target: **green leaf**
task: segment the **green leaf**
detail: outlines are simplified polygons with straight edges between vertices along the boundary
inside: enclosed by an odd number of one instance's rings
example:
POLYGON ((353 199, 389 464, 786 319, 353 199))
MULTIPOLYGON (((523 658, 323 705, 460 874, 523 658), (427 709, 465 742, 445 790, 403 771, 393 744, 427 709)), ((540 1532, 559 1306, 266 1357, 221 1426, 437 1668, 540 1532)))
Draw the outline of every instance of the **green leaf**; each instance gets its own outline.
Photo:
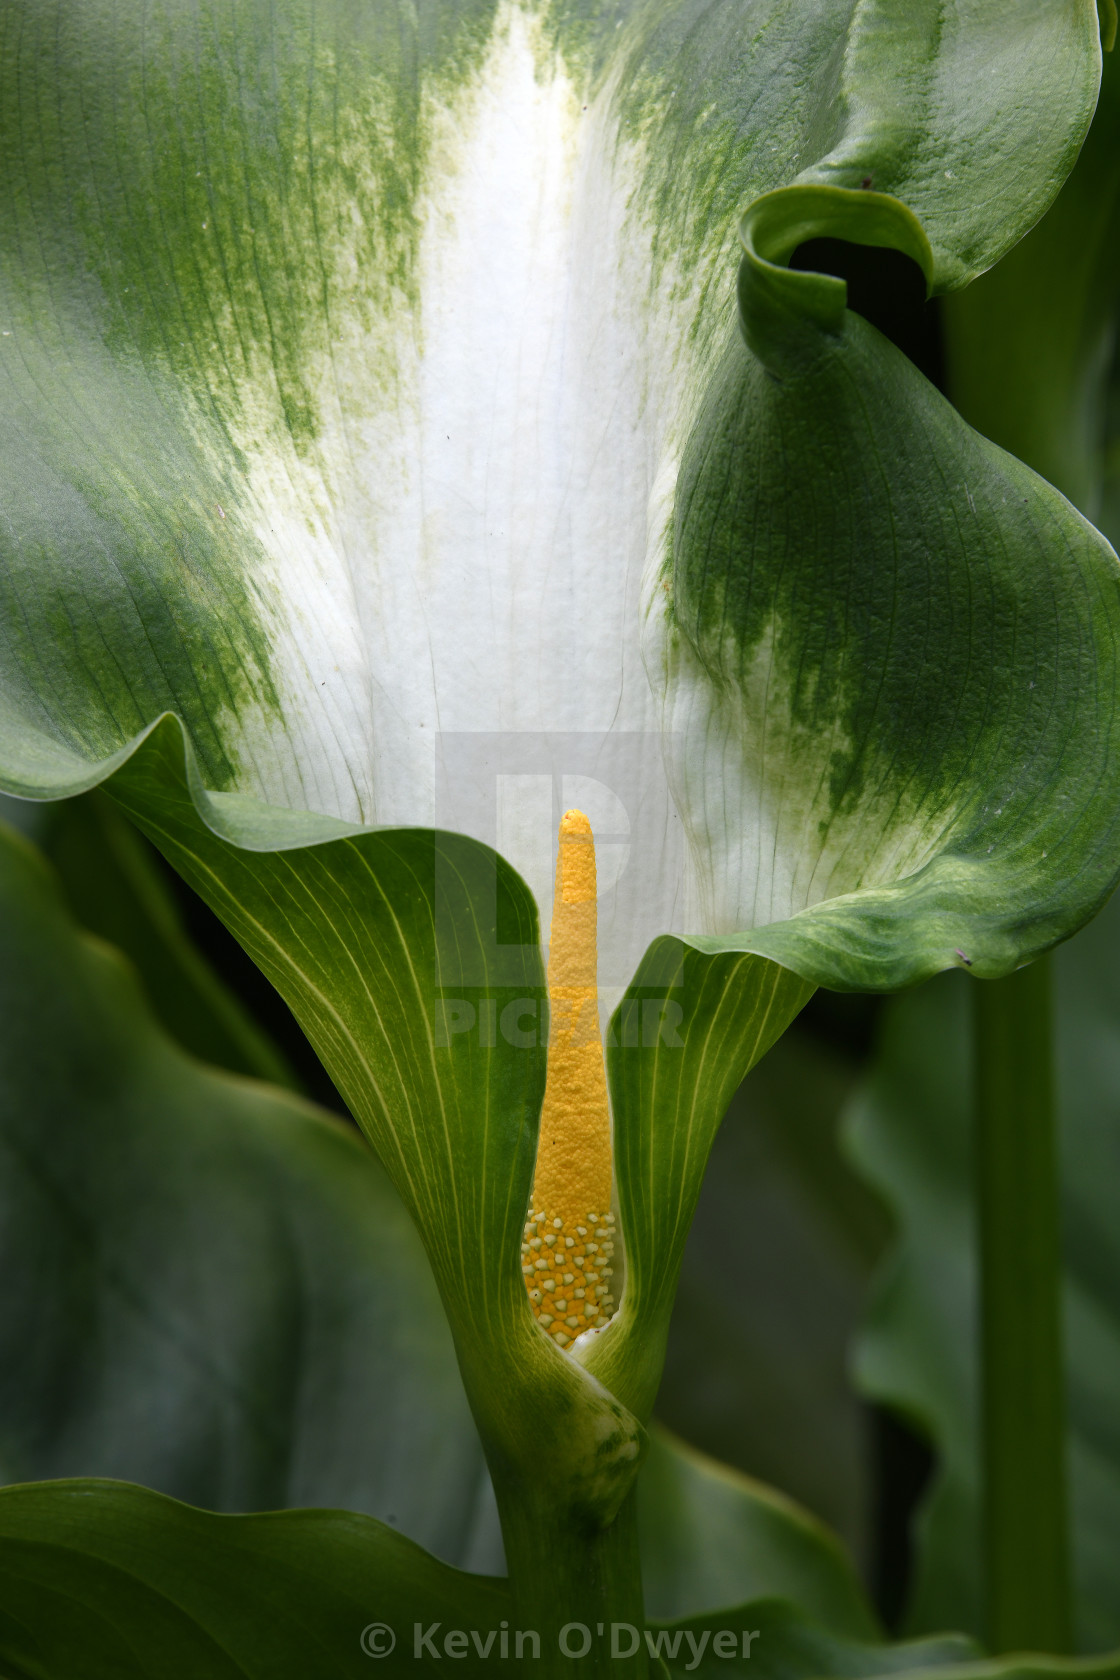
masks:
POLYGON ((1120 361, 1114 366, 1106 394, 1104 436, 1104 465, 1099 523, 1103 531, 1115 542, 1120 540, 1120 361))
POLYGON ((50 872, 24 841, 0 831, 0 1266, 7 1281, 0 1307, 0 1481, 94 1474, 138 1481, 195 1504, 236 1511, 303 1504, 342 1505, 379 1516, 453 1562, 470 1556, 485 1475, 447 1329, 421 1244, 382 1170, 355 1132, 288 1094, 207 1070, 170 1043, 149 1015, 131 971, 114 951, 74 929, 50 872))
POLYGON ((33 843, 37 843, 44 829, 49 823, 53 807, 39 803, 34 803, 4 794, 0 796, 0 820, 24 835, 33 843))
MULTIPOLYGON (((829 1524, 857 1559, 869 1556, 873 1496, 867 1415, 848 1378, 848 1352, 865 1307, 870 1271, 881 1255, 890 1225, 881 1203, 841 1154, 836 1133, 839 1114, 858 1077, 859 1061, 802 1025, 801 1017, 771 1050, 740 1088, 716 1139, 682 1269, 655 1415, 680 1436, 762 1481, 780 1488, 829 1524)), ((849 1035, 853 1026, 847 998, 818 993, 818 1001, 849 1035)), ((761 1596, 761 1588, 739 1596, 761 1596)))
POLYGON ((203 0, 199 8, 64 0, 56 23, 16 0, 0 86, 0 149, 12 187, 0 210, 0 447, 4 454, 0 679, 6 788, 41 797, 102 781, 165 711, 183 719, 205 786, 352 822, 446 827, 495 842, 538 888, 550 830, 500 777, 594 778, 614 794, 637 838, 631 871, 602 908, 604 983, 622 988, 653 935, 702 931, 722 948, 744 929, 810 914, 752 949, 829 985, 890 986, 960 959, 996 973, 1089 916, 1111 881, 1113 849, 1086 808, 1111 769, 1116 562, 1059 501, 979 444, 874 330, 844 312, 843 283, 782 268, 794 245, 827 234, 918 255, 934 288, 954 288, 993 263, 1044 213, 1077 155, 1096 98, 1101 52, 1092 0, 979 8, 967 0, 825 0, 706 5, 644 0, 409 5, 203 0), (739 343, 735 298, 744 210, 744 303, 751 353, 739 343), (645 749, 665 730, 667 769, 645 749))
POLYGON ((647 1616, 656 1623, 717 1611, 728 1605, 763 1597, 784 1598, 833 1634, 855 1638, 873 1638, 878 1630, 847 1555, 830 1531, 780 1493, 713 1460, 658 1430, 638 1481, 638 1510, 647 1616))
POLYGON ((974 1650, 969 1641, 953 1634, 919 1642, 895 1644, 843 1636, 821 1627, 787 1603, 769 1598, 704 1617, 690 1617, 662 1630, 664 1642, 661 1647, 670 1680, 689 1673, 707 1680, 716 1675, 764 1676, 766 1680, 813 1680, 825 1676, 869 1677, 880 1674, 923 1672, 955 1674, 974 1650), (718 1634, 726 1635, 722 1649, 715 1648, 718 1634))
POLYGON ((211 1064, 298 1090, 298 1082, 282 1051, 264 1033, 190 939, 156 857, 110 799, 98 792, 63 802, 48 808, 40 844, 60 875, 68 903, 80 924, 123 951, 138 968, 146 992, 164 1028, 188 1051, 211 1064))
POLYGON ((510 1611, 503 1583, 454 1571, 373 1518, 336 1511, 305 1511, 236 1516, 197 1511, 140 1487, 78 1480, 0 1490, 0 1664, 10 1674, 44 1680, 146 1680, 155 1674, 170 1680, 324 1680, 369 1674, 370 1658, 362 1644, 363 1631, 380 1622, 394 1631, 397 1647, 377 1671, 389 1675, 424 1673, 432 1660, 414 1656, 416 1624, 496 1631, 510 1611))
POLYGON ((1089 136, 1075 168, 1050 213, 994 269, 945 303, 945 343, 948 385, 954 401, 970 423, 1041 472, 1092 518, 1098 519, 1106 460, 1102 448, 1105 399, 1120 306, 1120 191, 1120 56, 1114 51, 1105 57, 1100 99, 1089 136))
POLYGON ((1025 1655, 983 1661, 968 1640, 957 1634, 898 1644, 861 1642, 841 1639, 816 1627, 788 1605, 772 1601, 761 1601, 710 1617, 694 1618, 662 1630, 669 1680, 688 1674, 709 1680, 721 1675, 738 1675, 767 1680, 812 1680, 824 1676, 867 1677, 892 1674, 932 1674, 947 1680, 1046 1680, 1084 1676, 1086 1680, 1114 1680, 1120 1672, 1120 1653, 1096 1661, 1025 1655), (725 1654, 714 1649, 720 1632, 726 1636, 725 1654), (673 1655, 672 1639, 681 1634, 673 1655))
MULTIPOLYGON (((852 1138, 858 1164, 889 1201, 899 1221, 898 1249, 884 1274, 859 1354, 858 1369, 863 1390, 896 1407, 932 1438, 940 1459, 938 1474, 920 1522, 917 1576, 906 1624, 915 1632, 949 1624, 980 1632, 978 1448, 974 1215, 969 1116, 971 1112, 967 981, 948 978, 890 1004, 876 1070, 851 1115, 852 1138)), ((1120 901, 1114 900, 1097 922, 1056 954, 1057 1041, 1066 1260, 1065 1317, 1077 1648, 1093 1652, 1120 1644, 1120 1544, 1120 1241, 1115 1215, 1115 1162, 1120 1143, 1115 1097, 1120 1040, 1120 971, 1116 959, 1120 901)))
MULTIPOLYGON (((506 1625, 514 1672, 526 1668, 514 1655, 516 1634, 503 1584, 451 1570, 372 1519, 325 1511, 227 1517, 198 1512, 137 1487, 77 1481, 0 1491, 0 1658, 18 1674, 61 1680, 79 1672, 90 1680, 138 1680, 155 1672, 174 1680, 205 1674, 217 1680, 299 1680, 369 1673, 363 1640, 396 1643, 377 1671, 391 1675, 422 1673, 449 1655, 468 1659, 467 1674, 502 1668, 500 1634, 506 1625), (441 1647, 450 1631, 462 1629, 466 1648, 441 1647), (477 1656, 493 1631, 489 1657, 477 1656)), ((823 1630, 784 1602, 764 1601, 647 1631, 649 1643, 669 1674, 751 1674, 781 1680, 934 1672, 951 1680, 1043 1680, 1043 1676, 1114 1680, 1118 1659, 1082 1663, 1051 1658, 1013 1658, 993 1664, 974 1661, 968 1642, 953 1636, 901 1645, 854 1641, 823 1630), (723 1632, 740 1660, 712 1647, 723 1632)), ((621 1624, 603 1632, 624 1650, 644 1631, 621 1624)))

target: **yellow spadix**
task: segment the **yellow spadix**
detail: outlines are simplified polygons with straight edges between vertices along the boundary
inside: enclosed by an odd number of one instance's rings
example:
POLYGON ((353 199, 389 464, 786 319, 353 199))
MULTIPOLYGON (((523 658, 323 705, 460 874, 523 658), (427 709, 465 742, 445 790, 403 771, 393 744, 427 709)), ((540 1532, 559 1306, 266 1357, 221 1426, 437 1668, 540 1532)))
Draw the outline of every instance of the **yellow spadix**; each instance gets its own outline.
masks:
POLYGON ((548 983, 551 1021, 546 1083, 531 1208, 522 1249, 523 1270, 532 1307, 542 1327, 564 1348, 585 1330, 604 1327, 615 1309, 610 1286, 613 1244, 611 1128, 598 1012, 596 870, 591 824, 582 812, 570 809, 561 820, 548 967, 548 983))

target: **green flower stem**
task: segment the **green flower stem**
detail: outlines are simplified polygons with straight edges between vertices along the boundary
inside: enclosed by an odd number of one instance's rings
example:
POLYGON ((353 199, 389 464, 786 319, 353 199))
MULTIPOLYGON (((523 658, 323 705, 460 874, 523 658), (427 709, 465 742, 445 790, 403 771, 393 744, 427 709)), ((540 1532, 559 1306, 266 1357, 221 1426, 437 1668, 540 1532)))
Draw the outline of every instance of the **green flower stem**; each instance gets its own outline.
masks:
POLYGON ((1016 1650, 1068 1651, 1071 1635, 1069 1548, 1065 1455, 1058 1157, 1056 1143, 1050 962, 1046 957, 1004 979, 975 987, 977 1154, 981 1271, 982 1465, 987 1638, 994 1653, 1016 1650))
POLYGON ((510 1630, 534 1630, 540 1634, 541 1656, 530 1665, 538 1680, 561 1676, 573 1680, 647 1680, 649 1669, 644 1637, 644 1613, 634 1490, 629 1493, 613 1522, 605 1527, 589 1525, 518 1482, 505 1486, 495 1477, 513 1604, 510 1630), (578 1655, 585 1641, 581 1629, 587 1628, 590 1642, 586 1655, 578 1655), (567 1628, 566 1644, 572 1655, 566 1654, 561 1641, 567 1628), (612 1629, 619 1631, 612 1646, 612 1629))

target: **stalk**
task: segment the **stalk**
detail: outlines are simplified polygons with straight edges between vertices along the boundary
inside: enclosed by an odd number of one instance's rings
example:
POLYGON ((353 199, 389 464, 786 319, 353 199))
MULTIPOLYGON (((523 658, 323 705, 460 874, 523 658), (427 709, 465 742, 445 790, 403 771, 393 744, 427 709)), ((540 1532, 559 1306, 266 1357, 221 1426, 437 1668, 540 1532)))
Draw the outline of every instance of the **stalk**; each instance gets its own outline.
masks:
POLYGON ((1000 981, 979 983, 974 989, 981 1328, 983 1540, 987 1640, 991 1651, 1031 1650, 1061 1653, 1071 1648, 1071 1602, 1065 1450, 1059 1180, 1055 1112, 1050 959, 1045 957, 1000 981))
POLYGON ((525 1665, 540 1680, 561 1676, 571 1680, 647 1680, 648 1672, 635 1496, 632 1489, 614 1522, 604 1528, 591 1526, 537 1498, 522 1485, 503 1489, 496 1484, 512 1599, 511 1633, 534 1631, 540 1636, 540 1658, 525 1665))

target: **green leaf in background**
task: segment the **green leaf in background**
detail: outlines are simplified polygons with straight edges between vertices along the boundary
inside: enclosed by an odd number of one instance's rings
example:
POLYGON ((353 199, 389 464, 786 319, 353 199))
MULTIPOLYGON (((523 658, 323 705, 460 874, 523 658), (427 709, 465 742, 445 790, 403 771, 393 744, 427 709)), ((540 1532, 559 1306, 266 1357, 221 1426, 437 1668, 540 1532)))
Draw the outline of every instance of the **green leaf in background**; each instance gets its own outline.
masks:
POLYGON ((217 1511, 337 1504, 378 1516, 448 1560, 465 1563, 484 1536, 486 1473, 430 1270, 413 1226, 377 1162, 354 1132, 288 1094, 216 1073, 184 1055, 155 1025, 128 968, 111 949, 79 933, 64 911, 53 876, 27 844, 7 831, 0 835, 0 1246, 5 1287, 0 1305, 0 1479, 7 1482, 76 1475, 122 1477, 217 1511))
MULTIPOLYGON (((860 1131, 867 1169, 904 1211, 900 1269, 883 1296, 863 1353, 864 1379, 930 1431, 944 1456, 923 1526, 925 1541, 912 1603, 913 1626, 932 1626, 948 1617, 977 1629, 981 1624, 975 1419, 976 1393, 971 1144, 963 1113, 971 1109, 963 999, 946 992, 898 1006, 860 1131), (912 1106, 916 1137, 893 1136, 904 1102, 912 1106), (939 1027, 952 1049, 933 1049, 939 1027)), ((1120 176, 1116 148, 1120 112, 1120 67, 1114 55, 1106 64, 1097 114, 1079 162, 1050 213, 996 268, 944 306, 948 389, 968 420, 1028 461, 1096 518, 1107 474, 1107 396, 1120 299, 1116 260, 1120 247, 1120 176)), ((1114 1430, 1101 1428, 1102 1406, 1117 1364, 1110 1326, 1112 1287, 1099 1245, 1088 1260, 1083 1246, 1088 1229, 1109 1232, 1103 1203, 1093 1212, 1077 1205, 1090 1187, 1090 1159, 1110 1132, 1108 1086, 1092 1069, 1110 1035, 1106 936, 1116 911, 1107 911, 1105 923, 1059 954, 1057 996, 1065 1053, 1059 1081, 1064 1111, 1068 1279, 1065 1317, 1073 1365, 1069 1390, 1078 1637, 1082 1648, 1095 1649, 1118 1640, 1114 1430), (1087 1008, 1083 994, 1095 966, 1100 987, 1087 1008), (1095 1302, 1086 1314, 1085 1290, 1095 1302)))
POLYGON ((0 1490, 0 1663, 13 1680, 152 1680, 341 1680, 370 1673, 370 1653, 385 1649, 387 1626, 397 1643, 376 1672, 400 1676, 424 1672, 435 1663, 415 1659, 415 1625, 499 1630, 510 1609, 504 1583, 455 1571, 372 1518, 343 1512, 301 1510, 239 1517, 198 1511, 140 1487, 78 1480, 0 1490))
MULTIPOLYGON (((0 213, 5 592, 0 601, 5 786, 21 794, 73 793, 109 775, 164 712, 182 718, 206 787, 365 824, 442 826, 496 841, 495 777, 526 774, 527 736, 563 776, 574 737, 642 760, 640 802, 651 839, 602 917, 607 984, 623 987, 652 935, 701 929, 722 950, 748 927, 784 926, 751 947, 816 981, 881 988, 963 960, 994 974, 1071 930, 1097 907, 1115 871, 1098 792, 1111 781, 1118 589, 1112 552, 1040 484, 981 443, 876 331, 845 312, 842 282, 784 268, 796 246, 824 235, 897 248, 920 260, 934 289, 953 289, 995 262, 1044 212, 1076 158, 1095 101, 1101 58, 1094 5, 842 3, 674 3, 372 6, 205 2, 200 9, 64 0, 50 23, 28 0, 8 0, 0 149, 13 189, 0 213), (668 768, 627 754, 662 731, 668 768)), ((541 838, 528 821, 501 834, 502 850, 531 877, 541 838)), ((298 844, 292 817, 258 845, 298 844)))
POLYGON ((186 1050, 213 1065, 296 1089, 299 1083, 281 1050, 254 1021, 236 995, 208 963, 186 933, 178 907, 159 866, 159 860, 111 800, 99 791, 46 808, 39 843, 59 873, 69 906, 84 927, 121 949, 137 967, 148 997, 164 1027, 186 1050))
POLYGON ((1106 392, 1104 433, 1105 439, 1104 465, 1099 522, 1102 528, 1114 543, 1120 540, 1120 359, 1114 365, 1110 382, 1106 392))
POLYGON ((878 1630, 847 1555, 831 1532, 784 1496, 680 1443, 665 1431, 656 1431, 637 1487, 647 1615, 654 1621, 669 1621, 722 1608, 746 1598, 784 1598, 824 1629, 844 1637, 872 1639, 878 1630))
MULTIPOLYGON (((377 1669, 392 1676, 423 1672, 449 1657, 463 1659, 462 1673, 530 1672, 531 1644, 518 1662, 517 1627, 503 1584, 450 1570, 374 1521, 340 1512, 290 1512, 248 1517, 217 1516, 192 1510, 138 1488, 78 1481, 0 1492, 0 1654, 14 1675, 54 1680, 79 1672, 90 1680, 134 1680, 156 1673, 170 1680, 194 1680, 202 1672, 216 1680, 306 1680, 368 1673, 368 1658, 389 1627, 397 1644, 377 1669), (465 1648, 443 1648, 448 1631, 465 1630, 465 1648), (417 1624, 434 1644, 423 1645, 417 1660, 417 1624), (501 1631, 509 1632, 508 1661, 502 1662, 501 1631), (471 1641, 473 1629, 487 1654, 471 1641)), ((722 1630, 759 1632, 751 1666, 778 1680, 809 1680, 810 1676, 893 1673, 933 1667, 965 1654, 966 1641, 947 1639, 904 1648, 851 1640, 819 1627, 791 1606, 766 1600, 707 1619, 722 1630)), ((624 1624, 603 1634, 625 1646, 644 1631, 624 1624)), ((663 1634, 666 1650, 684 1648, 671 1627, 663 1634)), ((654 1623, 648 1636, 656 1651, 661 1631, 654 1623)), ((741 1672, 724 1661, 719 1672, 741 1672)))
MULTIPOLYGON (((517 1624, 502 1583, 450 1570, 371 1519, 338 1512, 292 1512, 237 1518, 194 1511, 138 1488, 78 1481, 0 1491, 0 1656, 16 1679, 59 1680, 79 1672, 90 1680, 196 1680, 201 1673, 216 1680, 318 1680, 367 1673, 377 1623, 392 1630, 397 1646, 377 1669, 392 1676, 423 1672, 449 1657, 462 1659, 464 1674, 529 1673, 532 1647, 517 1661, 517 1624), (449 1630, 468 1634, 458 1649, 441 1649, 449 1630), (416 1659, 417 1625, 435 1641, 416 1659), (469 1631, 494 1638, 483 1656, 469 1631), (509 1632, 509 1660, 502 1662, 501 1631, 509 1632)), ((720 1661, 718 1673, 763 1672, 777 1680, 803 1680, 826 1675, 867 1676, 932 1668, 968 1654, 968 1642, 951 1638, 900 1647, 848 1639, 820 1627, 788 1604, 764 1600, 686 1625, 733 1630, 735 1648, 742 1649, 741 1631, 758 1631, 750 1668, 720 1661)), ((602 1631, 624 1648, 645 1631, 623 1624, 602 1631)), ((671 1627, 662 1635, 666 1652, 689 1646, 671 1627)), ((648 1629, 656 1655, 661 1628, 648 1629)))
MULTIPOLYGON (((237 1518, 196 1512, 138 1488, 74 1482, 0 1492, 0 1648, 13 1675, 55 1680, 78 1673, 89 1680, 144 1680, 156 1673, 168 1680, 305 1680, 309 1673, 326 1680, 368 1674, 369 1655, 384 1652, 389 1631, 396 1648, 380 1658, 378 1672, 395 1676, 429 1671, 448 1657, 461 1659, 465 1675, 481 1676, 495 1669, 525 1673, 532 1658, 513 1655, 517 1631, 502 1584, 448 1570, 371 1519, 330 1512, 296 1512, 237 1518), (510 1633, 510 1661, 501 1661, 501 1632, 510 1633), (461 1633, 461 1643, 440 1649, 449 1632, 461 1633), (416 1656, 417 1629, 431 1641, 416 1656), (240 1582, 240 1599, 231 1601, 230 1579, 240 1582)), ((1116 1659, 1086 1664, 1038 1657, 980 1664, 965 1640, 949 1636, 900 1646, 846 1639, 818 1628, 786 1603, 763 1600, 705 1618, 648 1630, 649 1643, 672 1680, 683 1674, 762 1674, 768 1680, 934 1673, 948 1680, 1114 1679, 1120 1668, 1116 1659), (727 1660, 746 1649, 747 1660, 727 1660)), ((644 1631, 623 1624, 603 1631, 624 1649, 644 1631)))
POLYGON ((788 1604, 768 1598, 732 1611, 680 1621, 669 1631, 662 1647, 671 1680, 688 1673, 708 1680, 717 1675, 765 1676, 765 1680, 799 1680, 803 1677, 833 1675, 871 1677, 880 1674, 929 1672, 956 1677, 959 1665, 975 1653, 970 1641, 954 1634, 918 1642, 891 1644, 841 1635, 815 1625, 788 1604), (723 1652, 715 1647, 719 1632, 737 1636, 727 1641, 723 1652), (673 1645, 673 1636, 679 1632, 681 1638, 673 1645))
MULTIPOLYGON (((931 1438, 939 1456, 939 1471, 918 1526, 917 1573, 906 1626, 916 1632, 949 1625, 980 1631, 976 1266, 969 1119, 971 1103, 967 982, 949 977, 889 1004, 876 1069, 851 1114, 851 1143, 862 1172, 881 1190, 899 1221, 898 1247, 884 1275, 859 1351, 858 1373, 864 1391, 898 1409, 931 1438)), ((1094 924, 1056 954, 1056 1006, 1066 1269, 1065 1311, 1077 1649, 1096 1652, 1120 1643, 1120 1242, 1114 1208, 1120 1145, 1120 1024, 1120 903, 1115 898, 1094 924)))
MULTIPOLYGON (((863 1314, 870 1271, 881 1256, 890 1224, 880 1202, 854 1171, 837 1146, 837 1117, 861 1070, 855 1046, 843 1051, 806 1030, 803 1016, 768 1053, 738 1091, 716 1140, 682 1267, 656 1415, 679 1435, 760 1480, 781 1488, 826 1521, 861 1563, 871 1561, 873 1501, 870 1431, 866 1411, 848 1380, 848 1349, 863 1314)), ((818 993, 818 1002, 836 1013, 847 1042, 861 1020, 864 1001, 818 993)))
POLYGON ((946 375, 953 400, 973 425, 1040 471, 1093 519, 1100 518, 1103 478, 1107 471, 1105 412, 1120 304, 1120 55, 1115 50, 1105 56, 1100 99, 1088 139, 1075 168, 1052 210, 1000 264, 944 304, 946 375))
POLYGON ((1120 1653, 1096 1660, 1024 1655, 984 1661, 965 1637, 949 1635, 899 1644, 871 1644, 839 1639, 809 1624, 787 1604, 764 1602, 745 1605, 736 1612, 702 1618, 692 1618, 667 1631, 669 1639, 679 1631, 681 1638, 665 1665, 671 1680, 688 1674, 709 1680, 721 1675, 764 1676, 766 1680, 806 1680, 809 1675, 863 1677, 893 1674, 937 1675, 942 1680, 1062 1680, 1115 1680, 1120 1673, 1120 1653), (716 1650, 716 1637, 722 1631, 739 1638, 729 1640, 726 1656, 716 1650), (743 1635, 747 1636, 745 1660, 743 1635))

